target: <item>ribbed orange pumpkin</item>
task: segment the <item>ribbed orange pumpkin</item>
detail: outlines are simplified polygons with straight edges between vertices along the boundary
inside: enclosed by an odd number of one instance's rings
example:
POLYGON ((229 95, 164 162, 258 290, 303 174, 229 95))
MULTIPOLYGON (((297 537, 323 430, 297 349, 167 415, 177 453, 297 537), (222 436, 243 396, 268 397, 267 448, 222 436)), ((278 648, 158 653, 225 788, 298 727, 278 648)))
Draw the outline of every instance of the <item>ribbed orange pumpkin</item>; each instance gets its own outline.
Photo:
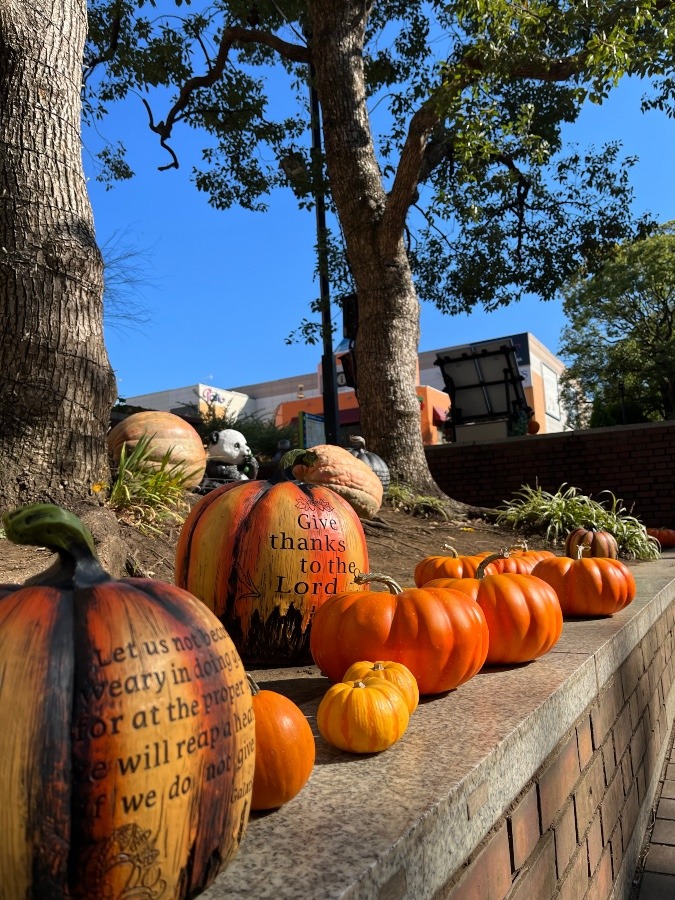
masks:
POLYGON ((484 574, 485 566, 492 562, 492 557, 486 557, 477 570, 476 578, 448 579, 435 582, 455 591, 463 592, 477 603, 484 613, 489 633, 489 646, 485 664, 494 665, 528 662, 535 659, 549 651, 560 638, 563 625, 562 612, 556 593, 545 581, 530 574, 484 574))
POLYGON ((128 453, 132 452, 141 437, 147 435, 150 439, 150 452, 149 462, 158 465, 169 451, 171 465, 183 464, 185 473, 188 477, 185 482, 186 490, 195 487, 202 481, 206 466, 206 453, 199 434, 188 422, 176 415, 168 412, 154 411, 145 411, 130 415, 112 428, 107 437, 109 451, 116 465, 119 461, 122 447, 126 442, 128 453))
POLYGON ((552 551, 528 549, 526 545, 518 545, 508 548, 508 555, 495 559, 491 562, 487 572, 493 574, 511 573, 516 574, 530 574, 540 560, 551 557, 555 555, 552 551))
POLYGON ((648 535, 655 538, 660 544, 662 549, 669 549, 675 547, 675 529, 664 527, 655 528, 647 527, 646 531, 648 535))
POLYGON ((573 530, 567 536, 564 547, 564 555, 572 559, 577 559, 577 548, 581 547, 585 555, 592 557, 612 558, 618 559, 618 545, 615 537, 609 532, 593 528, 585 528, 581 527, 573 530))
POLYGON ((310 462, 298 461, 293 467, 293 476, 305 482, 329 487, 345 499, 355 510, 360 517, 367 519, 372 518, 381 507, 383 496, 383 484, 370 466, 339 446, 322 444, 313 447, 309 450, 317 457, 310 462))
POLYGON ((360 661, 351 665, 341 680, 346 682, 355 681, 363 681, 370 677, 380 677, 390 682, 400 690, 404 697, 410 713, 414 712, 419 703, 419 691, 416 679, 407 667, 401 663, 390 661, 360 661))
POLYGON ((249 682, 252 690, 255 719, 256 755, 251 809, 262 810, 278 808, 297 795, 309 779, 315 762, 315 743, 313 734, 305 715, 295 703, 285 696, 275 691, 261 689, 249 676, 249 682))
POLYGON ((409 721, 409 712, 403 695, 394 685, 381 678, 372 677, 361 681, 336 683, 324 694, 317 711, 317 727, 326 741, 340 749, 356 753, 370 753, 383 751, 397 741, 406 731, 409 721))
POLYGON ((248 667, 301 664, 310 661, 309 646, 310 625, 316 611, 328 598, 346 591, 360 591, 353 577, 368 568, 367 546, 361 523, 352 507, 329 488, 288 480, 281 474, 268 481, 247 481, 230 484, 209 493, 194 506, 178 537, 175 582, 200 598, 223 623, 248 667))
POLYGON ((619 560, 595 557, 591 558, 581 556, 576 559, 565 557, 554 557, 543 560, 534 568, 532 575, 542 579, 552 586, 556 592, 564 615, 576 617, 610 616, 624 608, 634 599, 636 591, 635 581, 630 569, 619 560))
POLYGON ((242 664, 224 628, 200 601, 175 586, 147 579, 112 580, 97 563, 90 534, 73 515, 53 506, 36 505, 5 516, 6 535, 17 542, 48 546, 62 556, 59 571, 48 570, 38 582, 8 592, 0 601, 0 864, 0 895, 7 898, 48 897, 159 897, 174 900, 199 895, 236 853, 248 820, 254 768, 255 740, 251 696, 242 664))
POLYGON ((383 659, 402 663, 414 674, 420 694, 437 694, 455 688, 475 675, 483 665, 487 651, 488 635, 485 619, 479 607, 457 591, 438 589, 415 588, 401 589, 392 579, 378 575, 366 575, 357 579, 362 583, 378 579, 387 584, 390 593, 367 591, 344 593, 330 599, 316 612, 310 638, 312 656, 317 666, 333 681, 339 681, 354 662, 366 659, 383 659))
POLYGON ((420 561, 415 568, 414 573, 415 584, 420 588, 433 579, 444 578, 453 578, 474 577, 477 569, 483 559, 490 554, 489 550, 473 555, 465 555, 459 556, 453 548, 448 548, 454 555, 436 556, 429 556, 420 561))

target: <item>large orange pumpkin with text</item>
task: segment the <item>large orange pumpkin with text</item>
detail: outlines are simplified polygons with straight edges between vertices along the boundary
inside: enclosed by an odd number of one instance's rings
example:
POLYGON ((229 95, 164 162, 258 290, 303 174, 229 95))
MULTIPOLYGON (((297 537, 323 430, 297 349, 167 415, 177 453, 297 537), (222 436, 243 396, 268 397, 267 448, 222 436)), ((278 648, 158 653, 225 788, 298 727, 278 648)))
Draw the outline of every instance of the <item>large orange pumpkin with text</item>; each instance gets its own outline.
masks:
POLYGON ((0 617, 0 897, 11 898, 191 898, 202 892, 236 853, 248 821, 255 759, 255 736, 252 701, 243 665, 223 626, 199 600, 175 586, 148 579, 111 579, 97 562, 90 534, 74 515, 51 505, 36 505, 8 514, 4 519, 7 536, 17 542, 50 547, 61 555, 60 566, 26 586, 3 586, 0 617))
POLYGON ((364 533, 357 514, 347 502, 329 488, 289 480, 282 473, 268 481, 249 481, 229 484, 204 496, 193 508, 178 537, 175 582, 201 599, 221 619, 247 666, 292 665, 310 662, 309 642, 310 626, 315 613, 327 599, 343 592, 361 590, 354 582, 355 575, 368 569, 368 555, 364 533))
POLYGON ((339 682, 354 663, 365 660, 384 660, 403 663, 412 673, 417 682, 420 694, 435 694, 454 689, 475 675, 483 665, 487 653, 488 635, 485 618, 478 605, 457 591, 442 589, 413 588, 401 589, 392 579, 376 575, 366 575, 360 581, 385 581, 390 592, 369 591, 343 593, 331 598, 316 612, 311 635, 311 652, 316 665, 333 681, 339 682))

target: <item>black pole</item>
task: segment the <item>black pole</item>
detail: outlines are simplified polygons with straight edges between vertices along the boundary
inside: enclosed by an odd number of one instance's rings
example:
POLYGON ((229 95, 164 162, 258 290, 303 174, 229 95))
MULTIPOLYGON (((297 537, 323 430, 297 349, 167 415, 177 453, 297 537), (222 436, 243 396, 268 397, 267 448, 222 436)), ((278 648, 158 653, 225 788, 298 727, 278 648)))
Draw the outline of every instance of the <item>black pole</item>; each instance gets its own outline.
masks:
POLYGON ((325 200, 321 159, 321 125, 319 101, 315 86, 315 67, 310 63, 310 116, 312 137, 311 150, 316 218, 318 265, 320 293, 321 325, 323 344, 322 367, 322 390, 325 435, 327 444, 338 444, 339 421, 336 368, 332 340, 332 331, 327 243, 325 200))

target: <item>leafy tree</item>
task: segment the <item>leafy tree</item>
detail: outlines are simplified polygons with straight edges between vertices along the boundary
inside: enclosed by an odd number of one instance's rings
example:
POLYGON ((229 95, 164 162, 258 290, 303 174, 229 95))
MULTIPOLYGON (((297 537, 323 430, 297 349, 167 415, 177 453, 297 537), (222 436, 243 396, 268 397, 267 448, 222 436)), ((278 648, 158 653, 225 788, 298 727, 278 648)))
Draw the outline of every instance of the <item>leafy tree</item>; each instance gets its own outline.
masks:
MULTIPOLYGON (((436 491, 424 457, 415 389, 420 297, 453 313, 481 303, 489 310, 531 292, 548 299, 582 263, 591 269, 609 248, 633 233, 629 210, 628 161, 621 163, 617 146, 563 153, 561 124, 574 121, 586 99, 600 101, 623 74, 664 75, 660 102, 668 103, 672 53, 671 2, 651 0, 638 4, 534 0, 520 6, 504 0, 405 0, 214 0, 180 9, 183 0, 95 0, 91 4, 87 113, 102 116, 107 105, 134 91, 147 106, 150 127, 167 153, 166 168, 180 164, 170 141, 179 122, 203 131, 206 145, 193 177, 215 207, 263 208, 265 194, 276 185, 290 184, 302 203, 311 205, 313 190, 325 190, 334 211, 346 265, 338 289, 354 288, 358 295, 359 328, 355 348, 363 433, 369 447, 387 460, 394 475, 425 492, 436 491), (306 84, 310 75, 321 103, 325 160, 318 159, 306 148, 306 84), (278 98, 284 83, 299 100, 295 111, 286 101, 273 119, 272 96, 278 98), (166 107, 167 90, 176 92, 166 107)), ((108 153, 117 175, 130 175, 119 146, 108 153)))
POLYGON ((2 0, 0 10, 0 240, 0 509, 33 499, 63 502, 89 494, 92 484, 110 480, 105 437, 115 393, 115 382, 103 341, 102 314, 103 265, 94 234, 93 220, 82 166, 80 137, 82 56, 86 32, 86 1, 82 0, 55 3, 44 0, 2 0))
POLYGON ((671 222, 660 227, 655 233, 616 247, 597 272, 591 273, 582 270, 564 289, 564 311, 570 321, 562 337, 562 354, 569 362, 564 381, 569 396, 577 396, 576 424, 585 424, 586 418, 577 411, 593 406, 588 424, 592 426, 666 419, 675 417, 675 223, 671 222))

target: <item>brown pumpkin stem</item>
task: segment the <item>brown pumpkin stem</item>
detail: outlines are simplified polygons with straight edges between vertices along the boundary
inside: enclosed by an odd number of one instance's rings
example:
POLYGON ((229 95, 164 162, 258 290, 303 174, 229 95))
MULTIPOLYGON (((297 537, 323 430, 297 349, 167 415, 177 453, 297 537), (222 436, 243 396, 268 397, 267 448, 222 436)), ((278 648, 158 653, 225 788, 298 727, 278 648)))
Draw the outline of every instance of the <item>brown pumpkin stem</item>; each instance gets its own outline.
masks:
POLYGON ((399 594, 403 590, 397 582, 387 575, 375 573, 360 573, 355 576, 354 581, 357 584, 367 584, 374 581, 378 581, 386 584, 391 594, 399 594))
POLYGON ((455 548, 448 544, 444 543, 441 548, 444 550, 450 551, 450 555, 454 558, 458 558, 460 556, 455 548))
POLYGON ((509 548, 503 548, 502 550, 483 559, 478 566, 476 570, 475 578, 479 580, 485 577, 485 568, 492 562, 499 559, 509 558, 510 556, 509 548))
POLYGON ((362 436, 358 435, 349 435, 349 442, 360 449, 365 449, 366 444, 365 440, 362 436))
POLYGON ((86 526, 72 512, 51 504, 32 504, 6 513, 2 518, 7 538, 15 544, 45 547, 59 554, 59 562, 40 575, 30 579, 25 583, 34 585, 45 584, 61 587, 83 588, 111 579, 103 569, 96 554, 93 538, 86 526))

